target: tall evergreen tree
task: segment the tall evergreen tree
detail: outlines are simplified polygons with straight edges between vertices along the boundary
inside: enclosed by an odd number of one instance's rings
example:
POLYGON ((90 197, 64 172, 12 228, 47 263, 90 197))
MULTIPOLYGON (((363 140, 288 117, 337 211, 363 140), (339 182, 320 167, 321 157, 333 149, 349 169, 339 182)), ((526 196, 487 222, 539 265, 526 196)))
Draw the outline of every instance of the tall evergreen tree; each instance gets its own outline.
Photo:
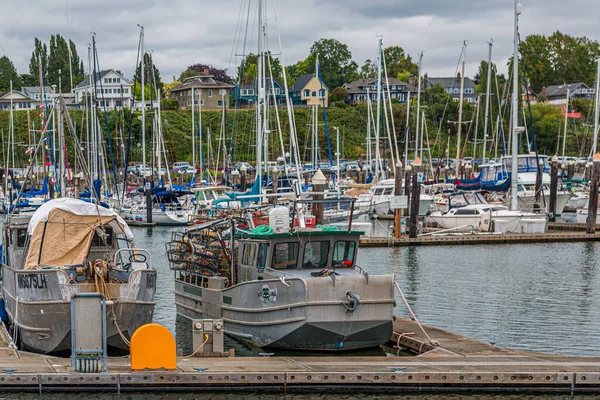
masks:
MULTIPOLYGON (((156 83, 156 87, 162 92, 163 83, 161 80, 160 73, 158 69, 152 60, 149 53, 144 53, 144 78, 146 87, 150 89, 154 92, 155 91, 154 86, 156 83), (151 69, 153 70, 154 74, 154 79, 153 77, 151 69)), ((141 61, 137 67, 136 71, 134 75, 134 81, 136 80, 141 83, 141 61)))
POLYGON ((4 92, 10 90, 10 83, 12 80, 12 86, 14 90, 20 90, 22 85, 21 78, 11 60, 6 56, 2 56, 0 59, 0 92, 4 92))

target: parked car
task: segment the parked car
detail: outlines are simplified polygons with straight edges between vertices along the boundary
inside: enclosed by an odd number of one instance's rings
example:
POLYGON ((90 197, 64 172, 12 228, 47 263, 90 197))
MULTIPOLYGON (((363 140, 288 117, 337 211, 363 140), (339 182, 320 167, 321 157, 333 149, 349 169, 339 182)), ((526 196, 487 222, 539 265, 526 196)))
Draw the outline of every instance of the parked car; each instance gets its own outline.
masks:
POLYGON ((250 164, 247 162, 237 162, 237 163, 229 167, 230 172, 231 171, 235 170, 240 171, 242 167, 243 166, 247 167, 246 168, 247 173, 253 173, 254 171, 254 167, 250 164))
POLYGON ((191 167, 192 166, 188 163, 190 162, 175 162, 173 165, 173 170, 174 172, 178 172, 180 169, 184 170, 189 167, 191 167))

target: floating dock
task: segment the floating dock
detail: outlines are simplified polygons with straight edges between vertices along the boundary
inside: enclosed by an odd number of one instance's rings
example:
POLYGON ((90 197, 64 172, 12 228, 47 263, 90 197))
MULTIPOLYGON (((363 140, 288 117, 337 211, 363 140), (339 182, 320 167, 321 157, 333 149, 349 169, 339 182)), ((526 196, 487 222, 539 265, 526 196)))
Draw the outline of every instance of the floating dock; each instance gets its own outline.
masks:
POLYGON ((542 243, 573 242, 600 241, 600 232, 593 234, 588 234, 584 232, 549 232, 551 233, 529 234, 490 234, 484 233, 474 234, 470 233, 437 235, 429 234, 415 238, 409 238, 407 234, 403 238, 383 237, 368 237, 360 239, 360 247, 398 247, 421 246, 450 245, 502 244, 519 244, 542 243))
POLYGON ((0 334, 0 391, 10 390, 43 392, 53 390, 69 391, 74 390, 128 391, 207 390, 265 390, 287 392, 312 390, 442 391, 561 391, 565 392, 586 391, 600 392, 600 357, 567 357, 504 349, 429 326, 423 326, 430 339, 423 333, 415 322, 396 317, 389 349, 399 344, 399 350, 411 349, 416 356, 386 357, 351 357, 340 354, 325 356, 295 357, 237 357, 195 358, 177 357, 177 370, 132 372, 128 357, 109 358, 107 373, 71 373, 71 359, 33 354, 16 350, 10 346, 6 332, 0 334))

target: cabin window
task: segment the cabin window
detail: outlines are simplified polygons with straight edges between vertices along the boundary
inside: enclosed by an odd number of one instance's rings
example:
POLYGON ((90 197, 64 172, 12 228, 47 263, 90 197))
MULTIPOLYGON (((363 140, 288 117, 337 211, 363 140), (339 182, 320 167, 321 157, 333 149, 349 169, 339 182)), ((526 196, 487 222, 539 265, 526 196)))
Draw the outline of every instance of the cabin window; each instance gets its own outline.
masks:
POLYGON ((379 189, 375 189, 374 195, 381 195, 383 194, 383 190, 385 189, 382 188, 377 188, 379 189))
POLYGON ((388 187, 390 188, 385 188, 384 193, 384 195, 391 195, 394 189, 393 187, 388 187))
POLYGON ((355 253, 356 242, 352 241, 338 241, 335 243, 332 264, 335 267, 351 267, 353 264, 355 253))
POLYGON ((303 268, 326 268, 328 260, 329 245, 329 241, 315 241, 306 243, 304 251, 303 262, 303 268))
POLYGON ((24 247, 27 235, 27 229, 18 229, 17 232, 17 247, 21 248, 24 247))
POLYGON ((266 266, 267 256, 269 243, 261 243, 259 248, 258 255, 257 263, 256 264, 258 269, 264 269, 266 266))
POLYGON ((242 265, 252 265, 254 261, 256 254, 257 245, 255 244, 245 244, 244 246, 244 250, 242 256, 242 265))
POLYGON ((464 210, 466 209, 458 209, 457 211, 456 209, 455 215, 478 215, 478 214, 477 210, 470 209, 464 210))
POLYGON ((296 268, 299 249, 299 243, 295 242, 289 243, 279 243, 275 245, 272 263, 272 268, 277 269, 292 269, 296 268))
POLYGON ((113 231, 111 227, 109 226, 104 226, 103 229, 106 234, 106 237, 104 241, 98 234, 98 230, 96 231, 92 240, 91 246, 107 246, 112 247, 112 241, 113 231))

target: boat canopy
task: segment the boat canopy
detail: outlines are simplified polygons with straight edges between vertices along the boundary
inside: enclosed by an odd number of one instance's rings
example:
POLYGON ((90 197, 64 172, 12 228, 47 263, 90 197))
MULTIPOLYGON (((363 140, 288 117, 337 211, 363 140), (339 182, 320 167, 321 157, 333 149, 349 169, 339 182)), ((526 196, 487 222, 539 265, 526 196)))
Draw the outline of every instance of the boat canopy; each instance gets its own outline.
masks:
POLYGON ((123 233, 127 239, 133 240, 133 234, 123 219, 111 210, 76 199, 62 198, 49 201, 38 208, 31 218, 28 227, 28 233, 31 237, 24 269, 29 270, 34 269, 41 265, 48 265, 62 267, 75 264, 82 264, 88 253, 97 228, 104 225, 110 226, 115 233, 123 233))

